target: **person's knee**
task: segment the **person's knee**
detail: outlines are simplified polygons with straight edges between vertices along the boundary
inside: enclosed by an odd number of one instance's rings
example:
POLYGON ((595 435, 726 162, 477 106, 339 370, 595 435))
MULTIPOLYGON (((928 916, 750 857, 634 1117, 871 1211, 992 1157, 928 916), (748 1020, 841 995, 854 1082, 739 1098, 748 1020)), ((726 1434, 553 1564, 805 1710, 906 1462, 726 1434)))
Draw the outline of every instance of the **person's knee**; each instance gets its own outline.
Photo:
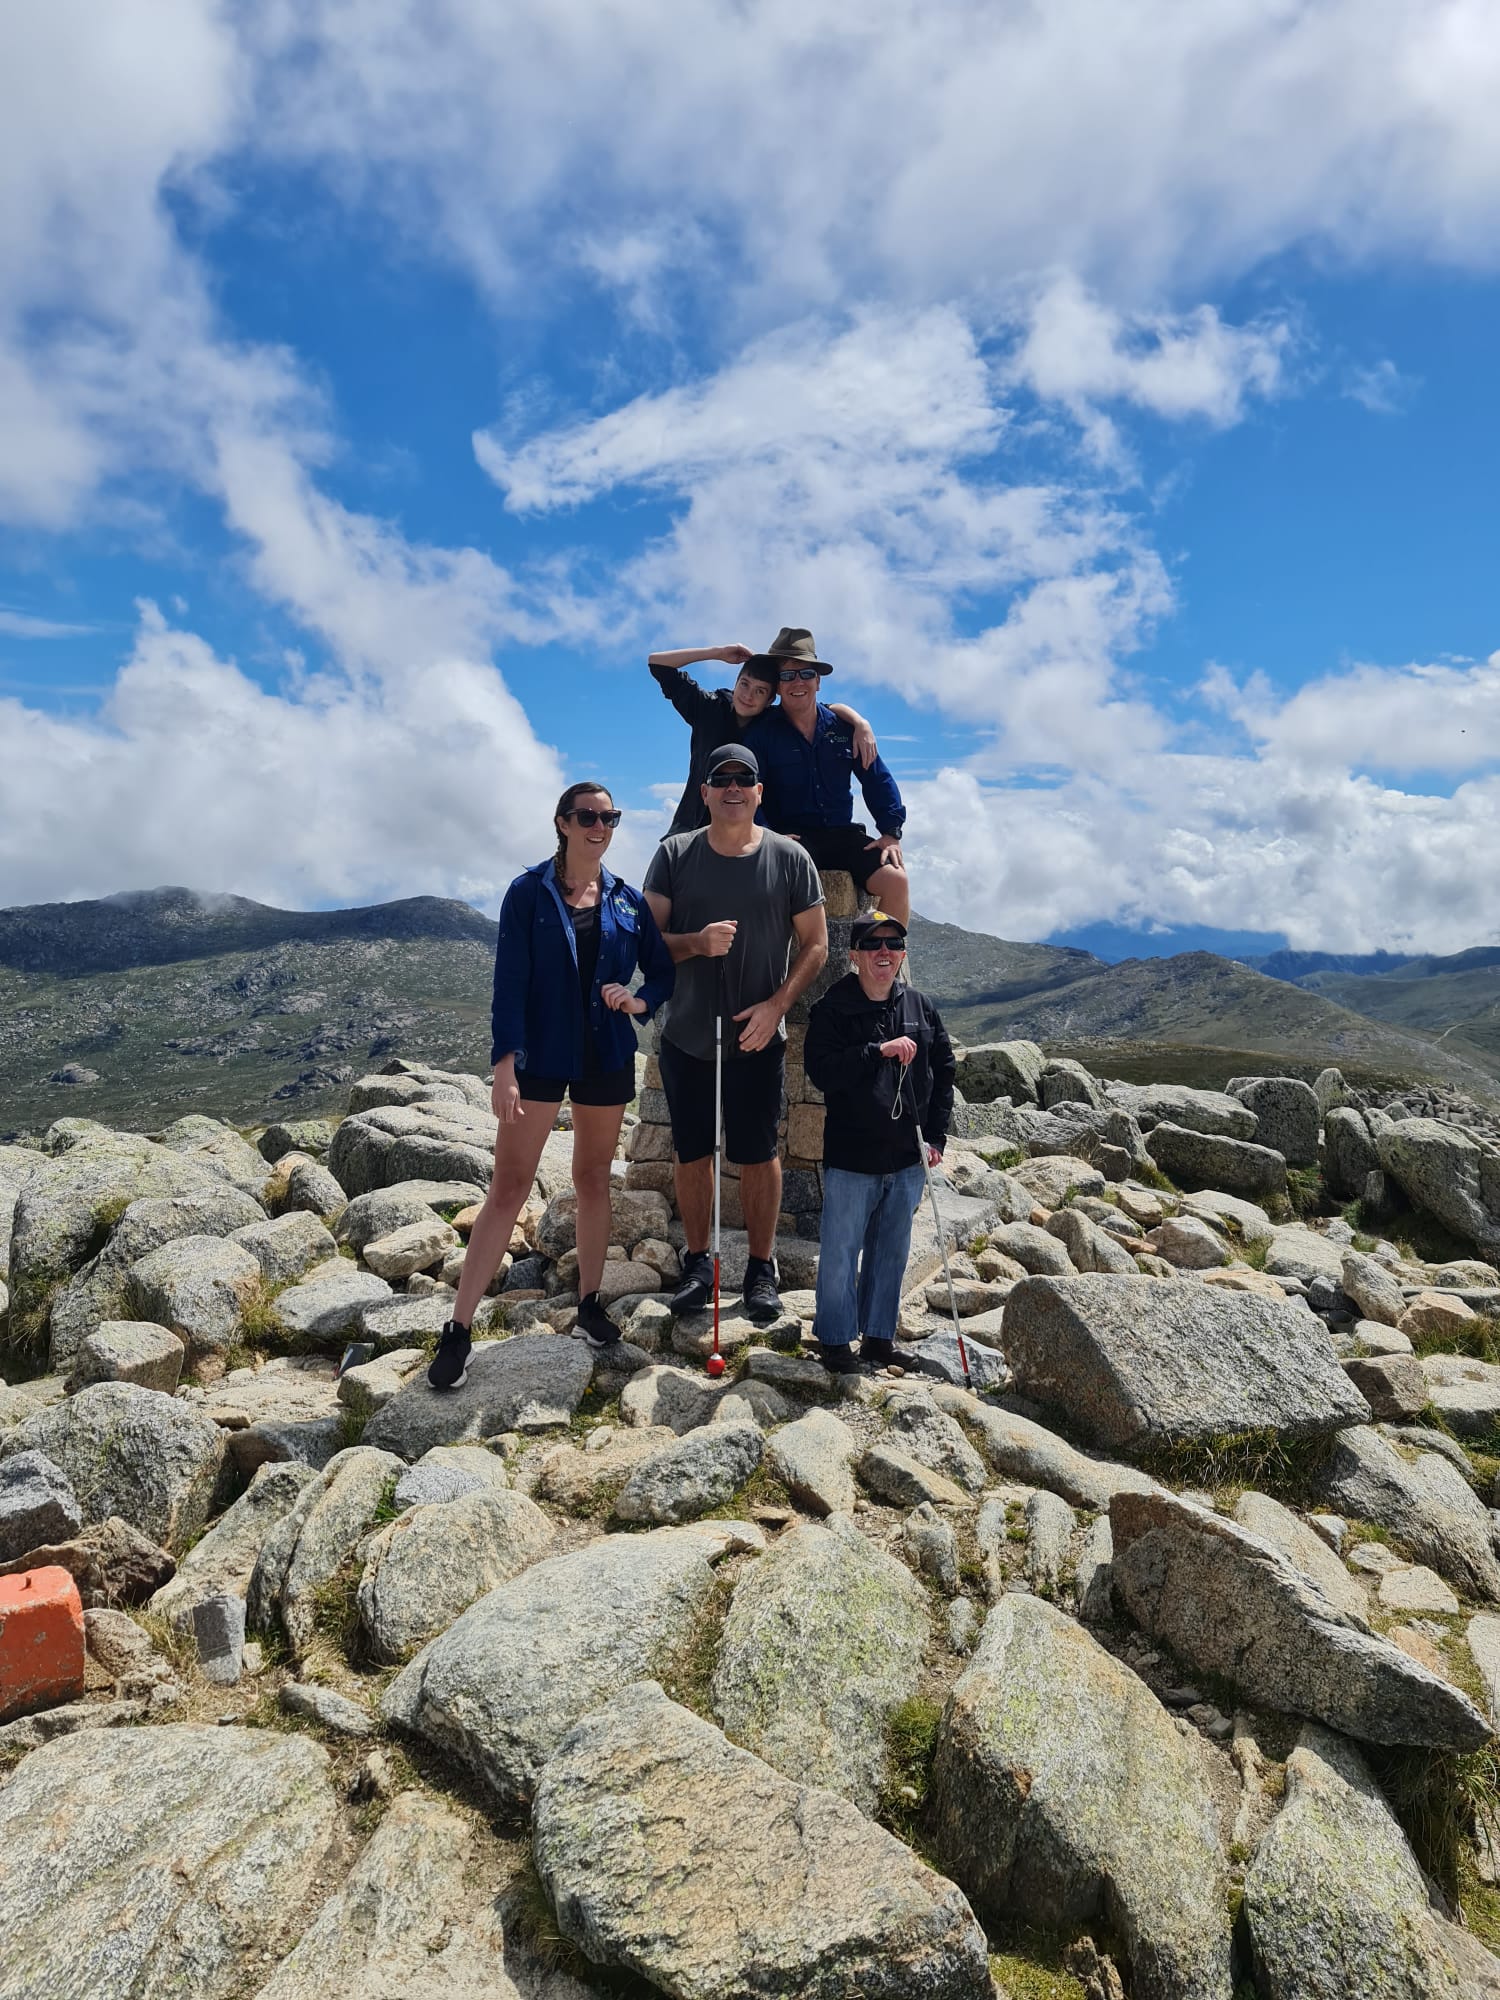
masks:
POLYGON ((523 1177, 517 1169, 500 1169, 493 1175, 486 1197, 486 1206, 491 1212, 502 1211, 514 1214, 524 1203, 531 1192, 532 1177, 523 1177))
POLYGON ((580 1200, 599 1200, 608 1198, 610 1183, 610 1162, 605 1160, 581 1165, 575 1163, 572 1176, 575 1190, 580 1200))

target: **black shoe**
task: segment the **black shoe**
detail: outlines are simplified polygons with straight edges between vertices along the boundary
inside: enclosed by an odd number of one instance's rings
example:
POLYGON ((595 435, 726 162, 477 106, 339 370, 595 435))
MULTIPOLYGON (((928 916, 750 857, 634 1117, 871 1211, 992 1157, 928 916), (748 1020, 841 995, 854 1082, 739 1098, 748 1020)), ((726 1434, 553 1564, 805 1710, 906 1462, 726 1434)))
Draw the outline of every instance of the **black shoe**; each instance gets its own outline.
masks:
POLYGON ((682 1278, 670 1301, 670 1309, 674 1315, 683 1315, 703 1310, 711 1301, 713 1289, 713 1264, 711 1255, 706 1252, 684 1253, 682 1265, 682 1278))
POLYGON ((428 1370, 427 1379, 432 1388, 442 1391, 458 1390, 467 1381, 467 1366, 472 1344, 469 1330, 450 1319, 443 1328, 438 1351, 428 1370))
POLYGON ((893 1340, 867 1336, 862 1339, 859 1359, 863 1365, 875 1369, 892 1365, 897 1358, 893 1340))
POLYGON ((582 1297, 577 1311, 576 1328, 588 1346, 596 1352, 604 1352, 619 1345, 621 1338, 620 1331, 600 1302, 596 1291, 582 1297))
POLYGON ((782 1314, 782 1306, 777 1290, 777 1275, 774 1260, 753 1258, 747 1260, 742 1296, 743 1309, 747 1317, 759 1324, 768 1324, 782 1314))
POLYGON ((837 1375, 854 1375, 861 1371, 851 1343, 825 1344, 820 1342, 818 1348, 818 1358, 829 1373, 837 1375))

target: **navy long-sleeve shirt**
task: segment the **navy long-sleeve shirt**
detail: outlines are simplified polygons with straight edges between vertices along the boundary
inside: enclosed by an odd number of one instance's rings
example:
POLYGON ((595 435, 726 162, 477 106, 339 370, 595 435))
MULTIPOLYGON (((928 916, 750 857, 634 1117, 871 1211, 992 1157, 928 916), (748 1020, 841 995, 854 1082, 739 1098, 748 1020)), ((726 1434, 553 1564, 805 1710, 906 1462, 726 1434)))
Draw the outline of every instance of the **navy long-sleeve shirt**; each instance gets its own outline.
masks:
POLYGON ((760 817, 777 832, 796 835, 813 828, 845 826, 853 822, 852 779, 858 778, 866 807, 879 833, 899 836, 904 828, 905 811, 895 779, 879 755, 865 771, 855 761, 852 729, 837 718, 831 708, 819 702, 814 733, 810 741, 777 710, 760 719, 752 745, 760 765, 764 792, 760 817))

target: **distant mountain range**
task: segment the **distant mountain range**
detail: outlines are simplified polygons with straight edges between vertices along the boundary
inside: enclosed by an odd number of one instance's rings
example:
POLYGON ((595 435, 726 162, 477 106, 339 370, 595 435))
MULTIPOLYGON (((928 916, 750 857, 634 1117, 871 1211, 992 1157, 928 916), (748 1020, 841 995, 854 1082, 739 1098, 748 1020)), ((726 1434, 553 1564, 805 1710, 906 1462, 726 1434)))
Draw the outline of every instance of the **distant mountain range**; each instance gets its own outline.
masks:
MULTIPOLYGON (((194 1108, 253 1124, 337 1108, 350 1078, 395 1054, 478 1070, 486 1068, 494 922, 461 901, 417 897, 348 911, 284 911, 243 898, 173 889, 0 911, 0 1133, 42 1129, 60 1115, 79 1114, 147 1128, 194 1108)), ((1487 1098, 1500 1090, 1500 948, 1429 960, 1275 953, 1281 976, 1203 951, 1110 964, 1080 949, 1013 942, 914 917, 911 932, 912 972, 963 1040, 1032 1037, 1057 1053, 1075 1053, 1106 1074, 1213 1083, 1254 1068, 1311 1075, 1330 1061, 1368 1082, 1440 1079, 1487 1098)))

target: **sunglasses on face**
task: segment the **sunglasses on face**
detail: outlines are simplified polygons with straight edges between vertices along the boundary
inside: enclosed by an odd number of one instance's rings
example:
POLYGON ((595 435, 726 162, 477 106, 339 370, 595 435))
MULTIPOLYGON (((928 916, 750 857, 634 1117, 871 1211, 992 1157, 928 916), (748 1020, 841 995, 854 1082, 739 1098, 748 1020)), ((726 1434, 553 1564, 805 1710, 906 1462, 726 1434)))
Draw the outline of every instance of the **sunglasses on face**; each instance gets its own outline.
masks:
POLYGON ((779 679, 782 684, 800 681, 807 682, 816 681, 819 677, 819 670, 813 666, 779 670, 779 679))
POLYGON ((597 824, 601 823, 608 828, 613 829, 619 825, 623 816, 621 810, 575 809, 561 816, 575 820, 582 829, 591 829, 597 824))
POLYGON ((900 941, 887 936, 874 936, 862 940, 854 949, 865 952, 890 951, 893 955, 904 952, 904 944, 900 941))
POLYGON ((758 781, 751 777, 749 773, 739 770, 730 769, 716 771, 709 774, 706 780, 709 787, 717 789, 736 787, 744 789, 753 788, 758 781))

